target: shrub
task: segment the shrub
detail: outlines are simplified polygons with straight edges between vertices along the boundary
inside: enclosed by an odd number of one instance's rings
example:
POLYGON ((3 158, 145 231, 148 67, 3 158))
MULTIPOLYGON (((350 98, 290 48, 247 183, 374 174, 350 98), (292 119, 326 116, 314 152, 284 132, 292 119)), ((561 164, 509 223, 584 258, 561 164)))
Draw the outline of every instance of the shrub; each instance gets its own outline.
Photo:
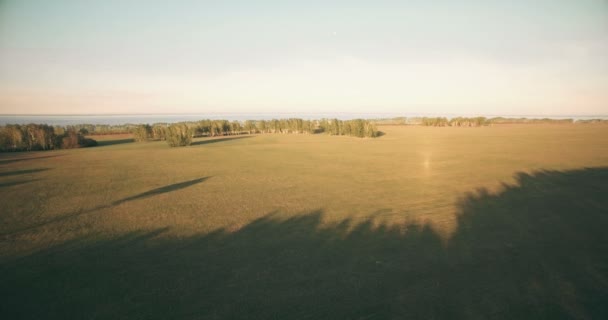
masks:
POLYGON ((378 132, 376 127, 375 124, 371 123, 366 121, 365 128, 365 137, 372 137, 370 138, 376 137, 378 136, 378 132))
POLYGON ((135 141, 141 142, 142 141, 146 141, 150 139, 153 135, 152 127, 150 125, 146 124, 144 125, 139 125, 135 127, 132 131, 135 141))
POLYGON ((166 133, 166 140, 170 147, 174 147, 183 146, 187 146, 191 144, 194 131, 193 129, 189 127, 185 124, 181 123, 182 124, 174 124, 168 127, 166 133))
POLYGON ((153 139, 164 140, 166 140, 166 133, 167 129, 166 125, 158 124, 154 124, 152 127, 152 135, 153 139))
POLYGON ((60 142, 62 149, 68 149, 84 147, 91 147, 97 145, 97 141, 92 139, 85 138, 82 134, 71 129, 63 135, 58 137, 58 141, 60 142))

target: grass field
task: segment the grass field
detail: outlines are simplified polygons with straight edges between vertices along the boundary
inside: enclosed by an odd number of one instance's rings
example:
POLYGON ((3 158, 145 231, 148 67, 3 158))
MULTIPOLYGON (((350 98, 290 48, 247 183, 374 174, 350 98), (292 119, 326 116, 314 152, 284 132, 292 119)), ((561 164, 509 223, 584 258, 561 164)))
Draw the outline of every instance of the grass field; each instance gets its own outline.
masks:
POLYGON ((479 318, 567 318, 600 319, 608 316, 608 125, 505 125, 479 128, 379 127, 386 134, 375 139, 310 135, 261 135, 195 139, 191 147, 169 148, 165 142, 133 143, 129 136, 98 137, 101 146, 86 149, 0 154, 0 319, 196 318, 326 319, 479 318))

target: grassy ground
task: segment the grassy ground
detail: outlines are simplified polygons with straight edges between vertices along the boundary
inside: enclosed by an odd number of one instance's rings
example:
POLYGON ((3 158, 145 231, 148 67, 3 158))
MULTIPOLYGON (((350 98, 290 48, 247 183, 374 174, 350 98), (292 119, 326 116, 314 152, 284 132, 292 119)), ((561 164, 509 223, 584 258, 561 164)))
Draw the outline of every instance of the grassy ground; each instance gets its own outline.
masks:
POLYGON ((381 127, 386 134, 377 140, 317 135, 264 135, 196 139, 190 148, 170 148, 163 142, 133 143, 129 136, 101 137, 99 148, 0 155, 0 317, 5 318, 399 318, 606 318, 608 310, 608 198, 608 125, 508 125, 476 128, 381 127))

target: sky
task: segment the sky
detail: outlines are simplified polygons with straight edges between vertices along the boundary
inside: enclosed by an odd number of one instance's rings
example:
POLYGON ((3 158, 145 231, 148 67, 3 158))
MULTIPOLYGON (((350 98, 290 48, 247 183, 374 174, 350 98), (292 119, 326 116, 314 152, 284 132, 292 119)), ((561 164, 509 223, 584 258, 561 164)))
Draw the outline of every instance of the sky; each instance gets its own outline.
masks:
POLYGON ((608 0, 464 1, 316 1, 232 1, 32 0, 0 0, 0 114, 246 113, 263 112, 317 113, 321 112, 458 114, 470 115, 608 115, 608 0))

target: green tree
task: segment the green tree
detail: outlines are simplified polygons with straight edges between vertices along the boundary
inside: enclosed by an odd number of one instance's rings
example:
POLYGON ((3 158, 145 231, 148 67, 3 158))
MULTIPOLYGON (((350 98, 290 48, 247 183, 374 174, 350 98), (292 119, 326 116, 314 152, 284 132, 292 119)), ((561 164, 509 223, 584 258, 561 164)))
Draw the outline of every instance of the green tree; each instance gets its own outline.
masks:
POLYGON ((212 124, 210 120, 202 120, 198 122, 198 125, 195 131, 200 135, 207 136, 211 135, 211 130, 212 124))
POLYGON ((98 143, 94 140, 85 138, 75 127, 69 127, 65 132, 60 138, 61 148, 66 149, 95 146, 98 143))
POLYGON ((357 137, 364 137, 365 135, 365 125, 364 120, 360 119, 355 119, 351 121, 351 135, 357 137))
POLYGON ((303 128, 303 132, 310 134, 314 133, 315 131, 315 129, 314 122, 310 120, 304 120, 302 124, 303 128))
POLYGON ((235 120, 230 123, 230 130, 232 135, 236 135, 240 134, 242 130, 242 126, 241 126, 240 122, 235 120))
POLYGON ((139 142, 143 141, 147 141, 152 137, 153 133, 152 128, 150 125, 146 124, 141 124, 143 125, 137 125, 132 131, 134 139, 139 142))
POLYGON ((191 145, 194 129, 183 123, 176 123, 178 124, 173 124, 168 127, 166 133, 167 142, 171 147, 186 146, 191 145))
POLYGON ((371 138, 376 137, 378 132, 376 127, 375 124, 372 123, 368 121, 366 121, 365 126, 365 136, 371 138))
POLYGON ((244 130, 248 132, 248 134, 251 134, 256 132, 256 122, 252 120, 246 120, 244 123, 244 130))
POLYGON ((167 126, 164 124, 154 124, 152 127, 152 135, 153 139, 164 140, 166 140, 166 136, 167 126))
POLYGON ((323 132, 327 134, 330 134, 329 121, 326 119, 321 119, 319 122, 319 127, 321 132, 323 132))
POLYGON ((262 133, 267 133, 268 127, 267 121, 265 120, 259 120, 261 121, 257 121, 256 124, 258 131, 262 133))
POLYGON ((7 141, 9 145, 9 148, 15 151, 24 149, 25 146, 23 140, 24 142, 23 135, 24 135, 20 125, 8 125, 4 128, 7 130, 7 141))
POLYGON ((342 133, 345 135, 351 136, 352 134, 352 125, 351 121, 345 121, 343 124, 342 129, 342 133))
POLYGON ((287 120, 285 119, 280 119, 279 122, 279 132, 282 133, 289 133, 289 124, 287 120))
POLYGON ((272 119, 270 123, 270 128, 272 133, 276 133, 280 132, 281 128, 281 126, 280 121, 276 119, 272 119))

